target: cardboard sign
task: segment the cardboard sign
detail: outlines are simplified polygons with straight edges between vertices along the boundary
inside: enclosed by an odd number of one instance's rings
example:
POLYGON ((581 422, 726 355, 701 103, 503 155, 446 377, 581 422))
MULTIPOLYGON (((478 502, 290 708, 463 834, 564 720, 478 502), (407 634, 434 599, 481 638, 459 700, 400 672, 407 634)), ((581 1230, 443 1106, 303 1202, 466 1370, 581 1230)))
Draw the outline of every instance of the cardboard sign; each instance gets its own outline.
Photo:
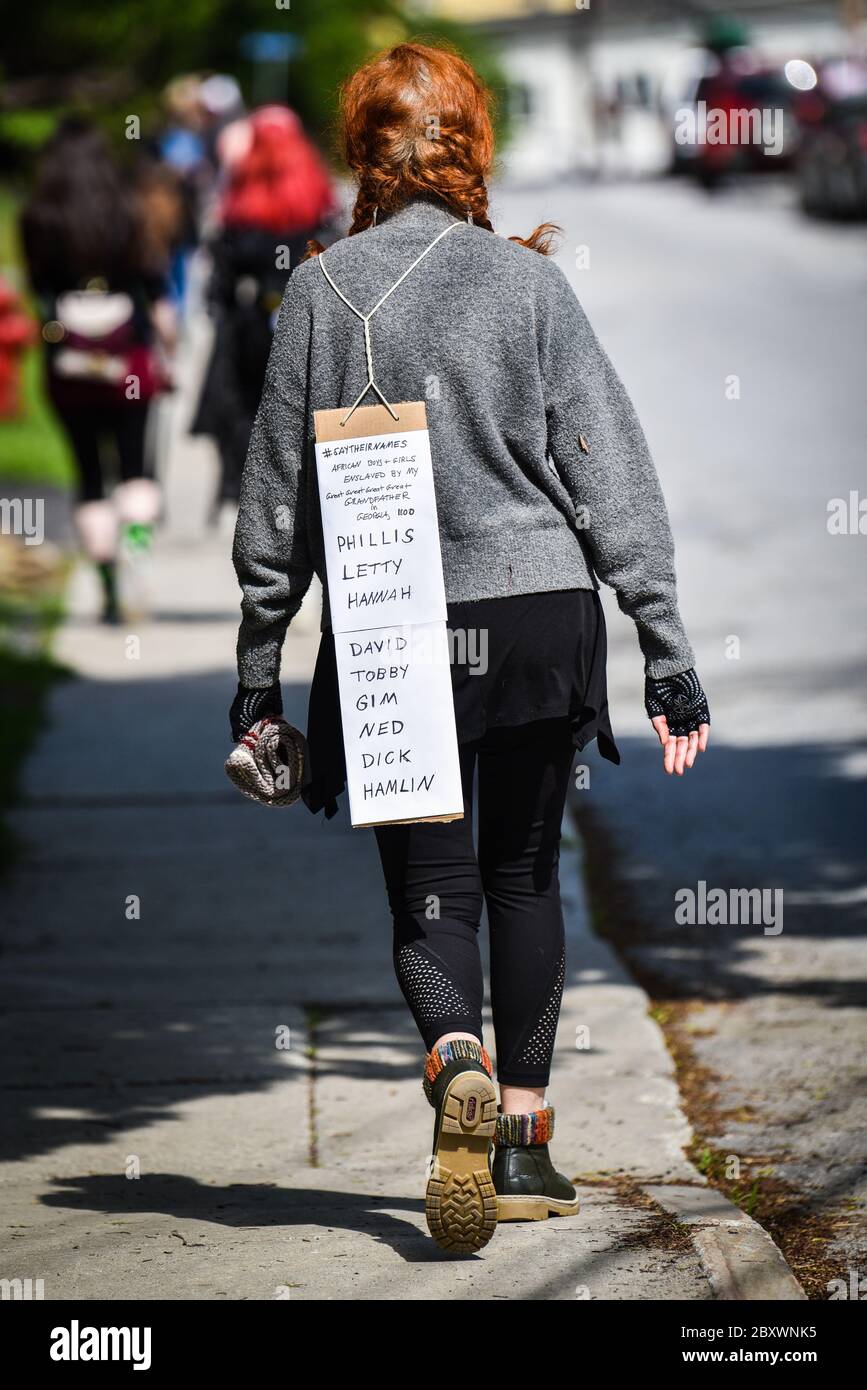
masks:
POLYGON ((430 449, 424 403, 397 405, 398 424, 382 406, 358 408, 341 429, 345 410, 315 412, 317 468, 328 575, 329 603, 334 633, 409 622, 424 623, 447 617, 430 449))
POLYGON ((462 818, 463 798, 455 727, 446 625, 446 607, 429 437, 423 401, 395 405, 396 421, 384 406, 360 407, 346 420, 346 409, 315 412, 317 469, 332 626, 334 632, 351 817, 353 826, 462 818))

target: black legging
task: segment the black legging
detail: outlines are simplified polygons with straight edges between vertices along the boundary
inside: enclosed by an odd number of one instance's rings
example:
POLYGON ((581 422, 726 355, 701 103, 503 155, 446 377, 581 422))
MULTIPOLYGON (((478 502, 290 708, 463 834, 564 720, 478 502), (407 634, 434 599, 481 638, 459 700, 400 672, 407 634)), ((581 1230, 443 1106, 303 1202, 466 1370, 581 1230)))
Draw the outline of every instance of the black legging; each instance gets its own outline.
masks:
POLYGON ((112 443, 116 449, 119 480, 124 482, 148 475, 145 447, 146 429, 150 402, 145 401, 97 407, 90 406, 75 408, 64 406, 55 407, 68 434, 78 468, 78 501, 87 502, 103 499, 106 489, 103 451, 106 441, 112 443))
POLYGON ((548 1084, 564 979, 564 932, 558 874, 561 823, 574 751, 568 717, 487 731, 483 738, 460 746, 465 815, 461 821, 377 827, 376 833, 394 924, 394 959, 398 981, 428 1049, 445 1032, 467 1032, 482 1040, 483 979, 478 937, 483 901, 487 904, 491 954, 491 997, 499 1082, 541 1088, 548 1084), (472 843, 473 773, 478 758, 478 856, 472 843))

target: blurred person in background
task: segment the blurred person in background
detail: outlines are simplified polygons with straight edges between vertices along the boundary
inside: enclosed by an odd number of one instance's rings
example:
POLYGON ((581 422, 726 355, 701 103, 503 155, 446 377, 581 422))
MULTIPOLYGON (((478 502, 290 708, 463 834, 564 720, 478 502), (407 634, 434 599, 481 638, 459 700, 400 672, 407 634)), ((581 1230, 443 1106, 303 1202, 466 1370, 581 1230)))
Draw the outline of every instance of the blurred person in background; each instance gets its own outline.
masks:
POLYGON ((210 158, 206 136, 207 117, 200 98, 201 78, 194 74, 186 74, 171 80, 163 94, 165 122, 155 141, 155 152, 159 166, 174 175, 180 201, 180 216, 170 250, 169 278, 171 293, 180 315, 185 311, 190 261, 199 240, 199 232, 208 197, 213 186, 216 170, 210 158))
POLYGON ((394 403, 425 398, 427 374, 436 371, 444 386, 427 404, 449 629, 488 636, 484 670, 452 651, 451 676, 464 798, 464 816, 444 823, 383 824, 374 828, 391 912, 395 974, 426 1048, 422 1085, 436 1116, 425 1212, 433 1238, 447 1251, 466 1254, 485 1246, 499 1221, 575 1214, 576 1191, 549 1156, 555 1112, 546 1099, 566 969, 558 870, 561 824, 575 751, 597 738, 602 756, 619 763, 608 715, 605 625, 596 576, 611 585, 636 627, 645 662, 645 709, 661 744, 663 771, 683 775, 707 744, 710 715, 678 608, 671 531, 653 461, 631 403, 560 267, 549 257, 555 228, 545 223, 524 239, 494 233, 487 184, 494 156, 489 93, 472 68, 452 50, 407 42, 373 60, 351 77, 343 92, 344 148, 359 185, 349 236, 297 268, 287 285, 244 475, 233 553, 244 600, 237 649, 239 686, 229 715, 234 739, 255 738, 258 720, 281 714, 280 659, 286 632, 316 572, 324 586, 323 631, 308 710, 309 779, 301 793, 309 810, 333 815, 346 775, 316 468, 312 464, 313 410, 342 407, 366 389, 365 343, 357 314, 380 302, 372 346, 377 390, 394 403), (483 976, 477 936, 486 903, 491 949, 491 987, 500 1107, 482 1034, 483 976), (478 773, 478 845, 472 829, 475 769, 478 773))
POLYGON ((85 119, 70 116, 60 124, 43 153, 33 190, 23 209, 21 224, 23 246, 31 283, 40 305, 48 394, 70 441, 78 473, 75 519, 84 550, 99 570, 102 586, 102 617, 109 622, 119 621, 117 562, 122 542, 134 553, 146 553, 160 508, 159 488, 150 474, 146 453, 146 431, 151 401, 166 382, 157 345, 170 352, 174 339, 174 314, 167 298, 166 257, 159 230, 150 222, 132 184, 125 179, 102 132, 85 119))
POLYGON ((187 285, 187 262, 195 247, 197 239, 197 225, 192 216, 188 190, 181 175, 171 164, 158 157, 146 156, 139 163, 136 176, 136 195, 141 214, 147 263, 164 267, 167 292, 179 316, 183 314, 187 285))
POLYGON ((239 497, 241 475, 254 419, 262 391, 277 311, 292 267, 301 259, 309 240, 322 230, 337 209, 333 186, 325 166, 295 113, 282 106, 267 106, 224 128, 218 146, 227 173, 218 211, 219 228, 210 244, 213 266, 208 295, 215 320, 215 339, 192 432, 214 436, 221 460, 221 481, 217 506, 226 503, 232 513, 239 497))
POLYGON ((204 121, 204 133, 208 158, 213 169, 218 173, 222 160, 218 147, 222 133, 227 126, 244 118, 245 107, 241 89, 234 76, 224 73, 213 73, 201 79, 198 94, 198 98, 204 121))

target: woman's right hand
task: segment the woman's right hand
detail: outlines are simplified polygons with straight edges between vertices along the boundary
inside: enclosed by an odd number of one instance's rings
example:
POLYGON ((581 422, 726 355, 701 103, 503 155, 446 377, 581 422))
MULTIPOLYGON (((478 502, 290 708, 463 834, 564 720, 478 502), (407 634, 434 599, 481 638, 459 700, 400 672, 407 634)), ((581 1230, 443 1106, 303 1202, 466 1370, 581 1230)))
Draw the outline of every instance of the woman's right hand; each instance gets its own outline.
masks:
POLYGON ((282 695, 279 681, 266 688, 248 688, 239 683, 237 692, 230 709, 230 722, 232 739, 235 744, 239 743, 251 727, 261 719, 269 715, 282 715, 283 711, 282 695))
POLYGON ((656 679, 647 677, 645 684, 645 708, 662 746, 665 773, 683 775, 684 770, 692 767, 698 752, 703 752, 707 747, 710 729, 710 718, 707 699, 694 668, 676 675, 656 679))

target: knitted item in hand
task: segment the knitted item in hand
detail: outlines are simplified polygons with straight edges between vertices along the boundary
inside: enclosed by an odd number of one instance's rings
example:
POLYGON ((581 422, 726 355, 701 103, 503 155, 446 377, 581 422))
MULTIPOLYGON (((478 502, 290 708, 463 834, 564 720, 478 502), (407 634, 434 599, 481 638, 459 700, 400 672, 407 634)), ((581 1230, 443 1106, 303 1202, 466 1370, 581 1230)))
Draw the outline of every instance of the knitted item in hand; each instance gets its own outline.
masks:
POLYGON ((552 1140, 554 1132, 554 1108, 550 1106, 533 1112, 514 1114, 497 1113, 494 1143, 503 1147, 522 1147, 547 1144, 552 1140))
POLYGON ((648 716, 652 719, 663 714, 666 718, 669 732, 673 737, 681 737, 699 729, 700 724, 710 724, 707 698, 693 667, 686 671, 673 676, 655 679, 648 677, 645 684, 645 706, 648 716))
POLYGON ((267 715, 283 715, 282 693, 279 682, 275 682, 271 685, 263 688, 248 688, 239 683, 236 695, 230 710, 230 720, 232 739, 235 744, 240 743, 243 737, 256 723, 267 715))
POLYGON ((432 1086, 438 1074, 451 1062, 461 1059, 479 1063, 491 1078, 494 1073, 490 1057, 485 1048, 480 1043, 470 1039, 457 1039, 437 1045, 425 1058, 422 1087, 428 1100, 432 1104, 432 1086))
POLYGON ((257 722, 245 734, 225 763, 225 770, 229 778, 242 794, 266 806, 292 805, 300 796, 306 774, 306 741, 300 732, 281 718, 269 716, 257 722))

